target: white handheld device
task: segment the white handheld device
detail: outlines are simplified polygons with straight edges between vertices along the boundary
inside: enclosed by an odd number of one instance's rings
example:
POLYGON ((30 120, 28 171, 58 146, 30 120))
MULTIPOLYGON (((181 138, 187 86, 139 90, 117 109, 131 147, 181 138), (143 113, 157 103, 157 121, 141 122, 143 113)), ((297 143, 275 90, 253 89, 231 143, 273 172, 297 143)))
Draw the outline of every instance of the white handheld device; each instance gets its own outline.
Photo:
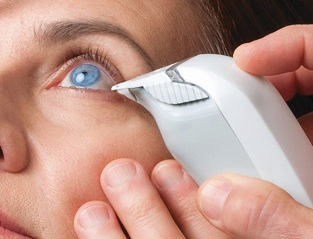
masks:
POLYGON ((236 173, 248 176, 257 177, 270 181, 288 192, 299 202, 312 208, 313 196, 313 147, 296 119, 285 102, 272 84, 265 79, 253 76, 243 71, 233 62, 232 58, 219 55, 200 55, 147 74, 117 85, 111 88, 144 106, 154 117, 168 149, 199 184, 211 176, 223 173, 236 173))

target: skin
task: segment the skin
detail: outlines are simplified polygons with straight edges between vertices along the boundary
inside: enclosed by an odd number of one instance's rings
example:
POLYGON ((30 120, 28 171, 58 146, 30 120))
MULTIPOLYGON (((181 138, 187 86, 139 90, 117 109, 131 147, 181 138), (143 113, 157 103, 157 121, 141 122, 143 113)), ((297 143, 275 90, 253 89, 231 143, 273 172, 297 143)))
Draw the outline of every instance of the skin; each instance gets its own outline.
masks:
POLYGON ((106 21, 123 28, 146 53, 151 58, 153 67, 160 67, 199 53, 203 49, 195 49, 191 47, 181 47, 181 45, 192 46, 196 40, 189 36, 199 27, 192 25, 191 8, 180 1, 152 1, 134 0, 130 1, 102 0, 88 1, 66 0, 25 0, 21 1, 0 1, 0 65, 0 104, 1 108, 0 121, 0 143, 4 156, 0 162, 0 210, 24 228, 32 238, 77 238, 73 227, 74 215, 81 205, 91 200, 108 201, 100 186, 99 178, 102 170, 113 159, 125 157, 133 158, 140 162, 146 172, 150 173, 157 162, 171 157, 165 146, 152 117, 142 108, 116 93, 109 93, 108 89, 96 90, 59 87, 57 86, 76 65, 89 62, 98 65, 102 71, 106 71, 102 65, 89 60, 78 60, 72 65, 64 69, 65 54, 72 47, 76 48, 91 45, 95 46, 105 53, 108 61, 118 70, 119 74, 114 83, 108 76, 108 85, 111 86, 123 79, 129 79, 153 69, 127 41, 113 34, 105 33, 88 34, 79 38, 57 42, 38 37, 46 25, 56 21, 67 20, 75 21, 96 20, 106 21), (187 17, 181 18, 176 9, 182 9, 187 17), (34 38, 34 31, 41 42, 34 38), (191 26, 180 30, 182 25, 191 26))
MULTIPOLYGON (((109 201, 127 229, 136 238, 148 238, 140 229, 155 229, 146 232, 158 239, 160 235, 178 238, 228 238, 226 235, 214 229, 196 208, 197 184, 174 162, 165 160, 164 165, 175 167, 184 175, 175 187, 164 186, 168 180, 163 176, 164 185, 160 184, 160 164, 152 171, 152 183, 149 176, 153 168, 158 162, 171 156, 166 149, 154 122, 150 115, 140 107, 122 97, 104 90, 98 91, 56 87, 75 65, 91 61, 81 59, 66 68, 62 68, 66 52, 72 47, 79 47, 89 45, 96 46, 106 53, 107 60, 114 65, 120 74, 115 80, 129 79, 149 71, 199 53, 203 49, 193 49, 196 34, 199 24, 191 18, 191 7, 183 4, 179 1, 113 1, 107 0, 91 1, 30 0, 26 1, 0 1, 0 42, 1 46, 0 61, 2 67, 0 71, 1 110, 0 121, 0 143, 4 156, 0 164, 0 209, 25 229, 32 238, 76 238, 73 226, 75 214, 79 208, 78 215, 85 208, 80 208, 83 203, 96 200, 110 212, 112 223, 108 230, 103 238, 121 238, 125 237, 118 224, 112 208, 104 201, 109 201), (151 59, 152 64, 146 64, 141 56, 130 44, 113 34, 96 33, 85 35, 81 38, 58 42, 42 39, 39 43, 34 36, 35 31, 38 38, 41 29, 52 22, 63 20, 80 21, 87 19, 103 20, 125 28, 137 44, 141 46, 151 59), (121 187, 112 187, 107 176, 109 171, 119 163, 136 166, 136 177, 123 182, 121 187), (130 218, 127 214, 132 207, 141 208, 136 203, 140 194, 142 200, 156 198, 152 203, 155 214, 146 213, 149 207, 130 218), (158 211, 161 216, 144 227, 138 227, 140 219, 154 218, 158 211), (128 202, 124 201, 131 191, 134 197, 128 202), (183 19, 178 13, 177 8, 185 12, 183 19), (123 159, 109 163, 115 159, 128 157, 136 160, 123 159), (102 172, 101 185, 98 180, 102 172), (130 186, 135 183, 137 188, 130 186)), ((75 224, 79 237, 89 238, 77 226, 78 221, 75 217, 75 224)), ((226 228, 214 225, 229 233, 226 228)), ((211 219, 202 208, 204 216, 211 219)), ((112 85, 117 82, 109 81, 112 85)))

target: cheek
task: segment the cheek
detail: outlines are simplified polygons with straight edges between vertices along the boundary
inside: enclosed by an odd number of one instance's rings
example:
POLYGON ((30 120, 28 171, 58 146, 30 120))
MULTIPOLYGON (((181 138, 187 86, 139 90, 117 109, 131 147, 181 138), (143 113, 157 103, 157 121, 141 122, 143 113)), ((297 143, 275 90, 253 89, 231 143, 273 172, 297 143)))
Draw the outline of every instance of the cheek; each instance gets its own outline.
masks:
POLYGON ((59 219, 62 214, 64 218, 68 218, 70 223, 71 222, 78 208, 83 204, 91 200, 106 200, 100 185, 100 175, 103 169, 110 161, 120 158, 132 158, 138 161, 150 172, 155 164, 160 161, 170 157, 157 128, 153 120, 145 120, 139 117, 135 117, 119 124, 104 124, 93 127, 82 127, 74 129, 67 129, 56 127, 40 127, 41 131, 36 133, 32 138, 37 138, 33 143, 33 160, 31 168, 36 178, 36 182, 40 181, 40 188, 35 191, 39 194, 46 196, 44 201, 47 205, 41 205, 41 208, 50 208, 49 216, 56 215, 59 219))

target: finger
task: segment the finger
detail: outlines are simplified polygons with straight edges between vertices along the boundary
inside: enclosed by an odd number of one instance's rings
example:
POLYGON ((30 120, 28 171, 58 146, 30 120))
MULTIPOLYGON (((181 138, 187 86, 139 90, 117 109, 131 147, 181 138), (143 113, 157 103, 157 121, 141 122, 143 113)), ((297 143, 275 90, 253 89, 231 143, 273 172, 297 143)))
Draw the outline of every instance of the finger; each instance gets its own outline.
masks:
POLYGON ((126 239, 126 238, 119 224, 114 212, 110 206, 103 202, 93 201, 95 202, 90 202, 85 204, 80 208, 76 214, 74 221, 74 227, 76 232, 79 239, 95 239, 93 238, 102 239, 126 239))
POLYGON ((223 175, 210 179, 200 188, 198 196, 198 201, 200 209, 204 216, 215 226, 235 238, 247 238, 251 239, 258 238, 262 239, 293 238, 312 238, 313 234, 312 210, 303 206, 295 201, 284 191, 278 188, 272 184, 258 179, 254 179, 236 175, 223 175))
POLYGON ((279 92, 284 99, 286 101, 287 101, 293 98, 297 91, 296 77, 294 72, 288 72, 290 73, 285 73, 273 76, 267 76, 266 78, 272 82, 272 83, 279 92))
POLYGON ((120 159, 112 162, 105 168, 101 176, 101 182, 103 190, 126 229, 132 238, 147 238, 151 239, 156 238, 185 238, 174 221, 161 198, 144 169, 139 163, 133 160, 125 159, 120 159))
POLYGON ((293 25, 281 29, 261 39, 240 46, 235 50, 234 57, 236 63, 244 70, 253 74, 260 75, 274 75, 297 70, 302 65, 308 69, 313 70, 313 54, 311 54, 313 50, 313 45, 311 44, 313 40, 313 25, 293 25))
POLYGON ((209 238, 214 239, 216 238, 220 239, 229 238, 229 237, 212 226, 201 214, 198 209, 196 199, 198 186, 194 181, 175 160, 167 160, 160 163, 155 167, 152 173, 152 180, 156 186, 163 200, 169 209, 177 224, 187 238, 209 238))
POLYGON ((303 67, 301 67, 297 70, 298 71, 285 73, 273 76, 271 76, 265 77, 270 80, 280 93, 283 97, 285 100, 289 100, 297 93, 304 95, 312 95, 313 93, 313 71, 307 69, 303 67))

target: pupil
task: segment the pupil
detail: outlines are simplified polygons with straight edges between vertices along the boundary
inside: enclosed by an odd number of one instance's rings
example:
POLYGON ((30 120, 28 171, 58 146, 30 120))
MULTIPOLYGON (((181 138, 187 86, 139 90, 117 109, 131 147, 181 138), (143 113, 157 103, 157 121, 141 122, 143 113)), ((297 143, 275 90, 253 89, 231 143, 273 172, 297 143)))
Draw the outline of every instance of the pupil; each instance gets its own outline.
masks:
POLYGON ((89 87, 95 84, 100 80, 101 76, 101 74, 99 68, 91 64, 84 64, 80 65, 73 70, 70 75, 70 79, 72 84, 77 87, 89 87))

